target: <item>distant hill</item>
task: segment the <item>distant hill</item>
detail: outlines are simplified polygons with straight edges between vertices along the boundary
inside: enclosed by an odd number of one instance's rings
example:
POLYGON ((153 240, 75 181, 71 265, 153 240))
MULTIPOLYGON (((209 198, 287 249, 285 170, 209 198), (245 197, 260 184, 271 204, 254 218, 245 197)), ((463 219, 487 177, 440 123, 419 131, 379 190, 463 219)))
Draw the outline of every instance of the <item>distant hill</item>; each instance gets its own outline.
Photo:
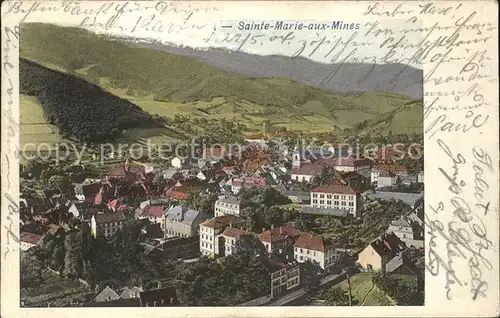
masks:
MULTIPOLYGON (((322 89, 289 79, 276 77, 262 78, 251 77, 226 71, 193 58, 174 54, 161 50, 149 48, 141 48, 129 43, 125 43, 78 28, 63 27, 47 24, 22 24, 21 29, 20 56, 48 68, 77 76, 97 85, 106 91, 142 108, 145 112, 171 118, 178 114, 202 120, 223 118, 245 125, 251 131, 260 129, 265 121, 275 125, 305 131, 328 131, 335 126, 339 128, 352 127, 361 122, 378 118, 388 118, 383 132, 405 132, 406 112, 399 112, 398 122, 393 124, 388 116, 415 99, 410 97, 380 91, 351 93, 338 92, 322 89)), ((421 114, 417 119, 423 121, 421 114)))
POLYGON ((292 58, 284 56, 264 56, 213 48, 206 50, 202 50, 185 47, 170 46, 157 43, 136 42, 136 46, 166 51, 183 56, 196 58, 200 61, 227 71, 254 77, 281 77, 295 80, 313 86, 334 92, 360 92, 379 91, 402 95, 417 99, 423 99, 423 70, 400 64, 383 64, 374 66, 370 64, 326 64, 315 62, 306 58, 292 58), (323 79, 338 66, 339 70, 333 79, 326 84, 322 84, 323 79), (359 81, 362 77, 364 81, 359 81))
POLYGON ((64 135, 75 137, 82 141, 104 141, 114 138, 119 137, 124 129, 145 126, 153 127, 158 126, 149 114, 127 100, 115 96, 103 90, 99 87, 80 78, 43 67, 33 62, 21 58, 19 68, 20 93, 29 96, 34 96, 43 107, 44 118, 48 124, 57 126, 64 135))

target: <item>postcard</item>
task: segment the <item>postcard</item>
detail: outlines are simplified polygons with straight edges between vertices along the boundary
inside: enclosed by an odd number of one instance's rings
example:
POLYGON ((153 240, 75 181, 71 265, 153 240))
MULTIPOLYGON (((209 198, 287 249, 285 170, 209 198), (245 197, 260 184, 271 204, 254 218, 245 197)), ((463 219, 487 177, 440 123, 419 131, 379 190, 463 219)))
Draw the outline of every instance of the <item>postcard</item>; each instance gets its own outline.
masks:
POLYGON ((498 3, 491 1, 6 1, 2 3, 1 222, 1 311, 3 317, 123 316, 162 317, 361 317, 366 316, 413 317, 499 316, 499 246, 498 3))

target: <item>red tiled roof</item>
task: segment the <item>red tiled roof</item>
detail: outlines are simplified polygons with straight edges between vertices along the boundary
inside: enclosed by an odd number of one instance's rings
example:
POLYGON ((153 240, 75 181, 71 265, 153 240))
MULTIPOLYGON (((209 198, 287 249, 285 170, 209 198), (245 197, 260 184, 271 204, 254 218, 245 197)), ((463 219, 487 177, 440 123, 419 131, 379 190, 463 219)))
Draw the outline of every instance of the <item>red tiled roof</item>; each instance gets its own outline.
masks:
POLYGON ((234 179, 232 183, 233 185, 250 186, 263 187, 267 186, 267 184, 266 179, 262 178, 242 177, 243 178, 234 179))
POLYGON ((360 193, 347 185, 333 184, 329 184, 325 185, 321 185, 311 190, 311 192, 329 193, 340 194, 358 194, 360 193))
POLYGON ((25 232, 21 232, 20 234, 20 238, 21 242, 23 242, 31 244, 38 245, 42 239, 42 236, 37 234, 25 232))
POLYGON ((250 234, 246 232, 236 228, 231 227, 227 227, 229 228, 226 228, 222 234, 222 235, 232 237, 237 238, 243 235, 250 234))
POLYGON ((216 217, 208 220, 200 224, 200 225, 211 228, 218 228, 222 227, 229 226, 233 223, 240 223, 245 221, 243 219, 233 215, 224 215, 222 216, 216 217))
POLYGON ((143 210, 141 214, 142 216, 146 216, 151 217, 160 218, 164 215, 165 211, 164 211, 163 207, 162 207, 158 205, 147 205, 143 210))
POLYGON ((189 194, 188 190, 184 188, 180 187, 171 187, 165 192, 165 196, 168 197, 181 200, 185 200, 188 198, 189 194))
POLYGON ((321 175, 321 174, 327 165, 324 163, 305 163, 307 164, 303 164, 300 168, 293 168, 292 170, 292 174, 303 175, 312 176, 316 176, 321 175))
POLYGON ((259 237, 261 241, 270 243, 282 241, 288 237, 292 237, 295 238, 299 236, 301 232, 296 229, 292 226, 290 225, 286 225, 288 226, 284 226, 272 229, 262 232, 259 236, 259 237))
POLYGON ((227 149, 223 147, 208 147, 204 149, 204 155, 208 157, 216 157, 221 158, 226 155, 227 151, 227 149))
POLYGON ((316 161, 316 163, 322 163, 329 166, 334 167, 357 167, 370 165, 370 160, 363 158, 360 159, 348 157, 335 157, 333 158, 321 158, 316 161))
POLYGON ((325 252, 329 244, 325 240, 323 236, 314 234, 312 233, 302 233, 297 240, 294 245, 294 247, 302 248, 312 250, 325 252))

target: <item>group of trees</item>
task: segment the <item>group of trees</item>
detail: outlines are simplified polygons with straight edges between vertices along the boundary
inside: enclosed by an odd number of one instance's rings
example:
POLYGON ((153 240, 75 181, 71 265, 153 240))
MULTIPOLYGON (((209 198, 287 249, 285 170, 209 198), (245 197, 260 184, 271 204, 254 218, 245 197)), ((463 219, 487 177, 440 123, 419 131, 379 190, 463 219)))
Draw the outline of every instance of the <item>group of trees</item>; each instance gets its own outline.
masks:
POLYGON ((124 286, 141 284, 166 275, 167 269, 164 265, 161 257, 154 253, 146 254, 139 244, 143 225, 142 221, 133 221, 125 224, 121 231, 117 233, 113 239, 109 241, 102 236, 92 237, 88 225, 84 223, 80 225, 79 229, 74 229, 68 232, 59 231, 52 235, 46 235, 42 242, 38 260, 53 270, 59 271, 65 277, 71 279, 82 278, 92 285, 101 287, 107 285, 117 288, 124 286))
POLYGON ((272 225, 279 226, 295 220, 296 214, 294 211, 284 208, 279 207, 279 205, 287 204, 291 202, 287 197, 283 195, 277 190, 273 188, 241 188, 239 195, 241 199, 241 206, 242 214, 247 220, 246 228, 251 231, 259 232, 263 229, 269 229, 272 225))
POLYGON ((373 275, 372 280, 374 284, 396 301, 397 305, 404 306, 419 306, 424 305, 424 288, 418 288, 418 277, 413 277, 411 276, 403 278, 398 278, 379 272, 378 272, 373 275))
POLYGON ((102 141, 119 136, 124 129, 156 124, 151 116, 127 100, 117 97, 86 81, 69 74, 65 74, 48 69, 28 60, 20 59, 19 73, 20 79, 20 93, 36 97, 43 106, 45 116, 48 122, 59 127, 64 134, 75 137, 82 141, 102 141))

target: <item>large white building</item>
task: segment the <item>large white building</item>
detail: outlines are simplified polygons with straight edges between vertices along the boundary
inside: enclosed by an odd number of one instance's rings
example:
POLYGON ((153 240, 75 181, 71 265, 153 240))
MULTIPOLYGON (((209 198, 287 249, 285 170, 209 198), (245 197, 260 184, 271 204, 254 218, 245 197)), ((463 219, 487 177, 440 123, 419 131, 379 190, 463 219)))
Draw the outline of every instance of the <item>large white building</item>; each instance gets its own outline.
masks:
POLYGON ((338 257, 336 248, 329 242, 324 239, 323 236, 310 233, 302 233, 293 245, 294 249, 294 258, 301 263, 308 261, 306 260, 316 261, 325 272, 330 272, 338 257))
POLYGON ((331 185, 324 185, 314 188, 311 192, 311 206, 314 207, 345 210, 354 216, 358 216, 358 212, 362 204, 360 193, 347 185, 340 185, 335 184, 331 185))
POLYGON ((215 217, 200 224, 199 228, 200 242, 200 253, 206 256, 215 257, 220 255, 224 255, 224 239, 221 235, 227 227, 240 229, 244 226, 245 220, 233 215, 222 215, 224 216, 215 217))
POLYGON ((240 216, 240 201, 237 197, 229 196, 231 197, 226 197, 218 199, 215 203, 214 210, 215 217, 226 215, 231 215, 240 216))

